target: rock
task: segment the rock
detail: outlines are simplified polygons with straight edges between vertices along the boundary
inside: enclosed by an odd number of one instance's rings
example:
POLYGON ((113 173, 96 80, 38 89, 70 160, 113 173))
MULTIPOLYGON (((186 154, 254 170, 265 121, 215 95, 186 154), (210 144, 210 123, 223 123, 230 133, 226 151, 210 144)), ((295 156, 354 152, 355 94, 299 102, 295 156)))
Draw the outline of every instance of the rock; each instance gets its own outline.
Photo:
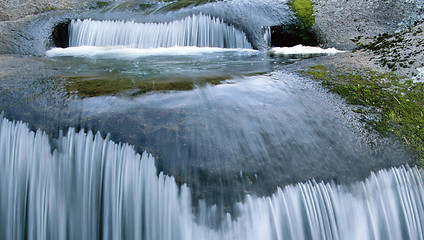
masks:
MULTIPOLYGON (((339 49, 352 49, 357 48, 353 39, 360 40, 365 43, 374 37, 384 33, 394 33, 405 29, 415 21, 424 18, 424 0, 369 0, 365 2, 361 0, 313 0, 314 4, 315 23, 310 31, 303 31, 299 38, 299 32, 295 25, 281 25, 273 28, 274 34, 283 33, 285 37, 274 37, 274 39, 284 39, 285 43, 274 43, 275 46, 292 46, 300 43, 304 45, 316 45, 320 43, 322 48, 335 47, 339 49)), ((56 26, 73 18, 78 18, 83 11, 105 5, 104 2, 89 0, 2 0, 0 6, 0 54, 19 54, 42 55, 47 48, 54 46, 67 46, 62 43, 53 43, 52 39, 57 40, 58 33, 55 38, 51 36, 56 26)), ((242 18, 243 14, 237 12, 236 17, 232 16, 225 8, 213 5, 210 9, 206 6, 197 11, 209 11, 216 14, 224 15, 225 20, 232 24, 239 22, 238 27, 246 32, 252 45, 258 49, 267 49, 261 35, 262 28, 249 18, 242 18)), ((281 11, 274 11, 268 4, 264 7, 255 5, 262 14, 258 21, 264 22, 265 26, 290 22, 292 17, 290 11, 281 6, 281 11), (276 15, 276 12, 285 12, 283 17, 276 15), (274 23, 275 18, 279 18, 278 23, 274 23), (268 18, 262 16, 268 13, 268 18)), ((171 14, 179 16, 182 11, 171 14)), ((86 13, 85 17, 92 17, 86 13)), ((188 9, 185 14, 191 13, 188 9)), ((221 6, 234 6, 230 4, 221 6)))
POLYGON ((91 3, 96 1, 92 0, 2 0, 0 4, 0 21, 10 20, 14 20, 30 15, 34 14, 38 14, 48 12, 54 10, 75 9, 79 9, 87 7, 91 3))
POLYGON ((416 21, 424 18, 424 1, 420 0, 369 0, 365 1, 361 0, 313 0, 314 4, 314 11, 316 16, 314 27, 320 34, 325 43, 323 47, 334 47, 342 49, 352 49, 356 47, 352 39, 359 38, 363 39, 370 38, 385 33, 394 33, 405 29, 416 21))

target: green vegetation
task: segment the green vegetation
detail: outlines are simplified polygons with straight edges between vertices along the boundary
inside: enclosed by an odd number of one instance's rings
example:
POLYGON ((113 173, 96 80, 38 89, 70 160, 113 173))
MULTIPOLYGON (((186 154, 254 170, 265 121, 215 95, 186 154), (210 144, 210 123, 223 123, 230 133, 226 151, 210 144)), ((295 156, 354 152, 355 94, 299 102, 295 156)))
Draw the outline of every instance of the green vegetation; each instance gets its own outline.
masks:
POLYGON ((313 10, 313 5, 311 1, 309 0, 293 0, 289 3, 297 18, 300 22, 302 26, 304 29, 308 29, 312 27, 315 22, 315 15, 313 15, 314 11, 313 10))
POLYGON ((177 91, 192 90, 197 85, 203 85, 207 83, 215 85, 228 78, 222 77, 200 77, 195 79, 191 78, 157 79, 141 80, 134 78, 109 76, 105 76, 86 76, 70 77, 66 78, 67 82, 65 86, 66 90, 70 92, 74 92, 83 97, 91 97, 105 95, 113 95, 129 91, 132 96, 138 95, 154 91, 168 91, 172 90, 177 91))
POLYGON ((312 2, 309 0, 292 0, 288 3, 295 14, 297 20, 289 24, 284 24, 279 26, 275 26, 271 27, 272 37, 272 45, 279 47, 289 47, 294 46, 299 44, 311 46, 315 46, 319 44, 320 40, 319 40, 318 36, 312 27, 315 23, 315 19, 312 2))
POLYGON ((418 163, 424 167, 424 83, 415 83, 410 80, 400 77, 392 73, 381 73, 369 71, 364 73, 346 73, 347 71, 343 69, 338 69, 332 70, 322 65, 317 65, 303 72, 312 78, 320 81, 323 86, 333 92, 345 98, 348 103, 359 106, 357 112, 363 113, 363 120, 366 122, 381 134, 386 136, 393 134, 397 137, 416 153, 418 163))

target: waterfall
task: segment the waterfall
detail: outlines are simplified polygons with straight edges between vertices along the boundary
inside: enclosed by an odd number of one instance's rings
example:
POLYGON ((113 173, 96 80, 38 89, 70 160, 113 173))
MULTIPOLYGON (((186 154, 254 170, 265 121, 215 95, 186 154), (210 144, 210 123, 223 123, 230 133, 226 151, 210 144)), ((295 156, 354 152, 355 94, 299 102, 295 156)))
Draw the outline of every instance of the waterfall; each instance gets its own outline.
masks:
POLYGON ((115 143, 99 134, 87 133, 70 128, 65 135, 61 133, 56 140, 39 130, 33 133, 25 123, 9 121, 0 115, 0 239, 145 239, 149 240, 176 239, 245 239, 249 240, 268 239, 424 239, 424 184, 421 170, 405 166, 372 173, 368 179, 347 185, 310 181, 280 188, 271 196, 261 198, 247 195, 244 201, 237 204, 238 217, 234 218, 227 214, 219 227, 209 224, 218 220, 215 208, 200 204, 196 214, 192 208, 190 190, 187 186, 178 187, 173 177, 157 173, 153 157, 146 153, 137 154, 131 145, 115 143))
POLYGON ((267 46, 268 47, 272 47, 271 34, 271 28, 269 27, 268 26, 265 30, 264 35, 264 39, 267 46))
POLYGON ((200 14, 187 17, 183 19, 165 23, 138 23, 131 21, 97 21, 89 19, 83 20, 72 20, 69 29, 69 44, 71 47, 82 46, 101 46, 105 47, 118 46, 133 48, 161 48, 181 46, 211 47, 228 48, 252 48, 244 33, 233 26, 224 23, 221 19, 200 14))

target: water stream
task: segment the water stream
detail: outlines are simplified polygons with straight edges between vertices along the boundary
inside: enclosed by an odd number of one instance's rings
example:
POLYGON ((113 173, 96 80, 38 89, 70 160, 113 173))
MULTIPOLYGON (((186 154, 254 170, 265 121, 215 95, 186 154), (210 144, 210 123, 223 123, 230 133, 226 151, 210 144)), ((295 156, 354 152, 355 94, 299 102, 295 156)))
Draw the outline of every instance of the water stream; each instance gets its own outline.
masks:
POLYGON ((422 239, 424 223, 424 185, 422 172, 415 168, 403 167, 380 171, 363 181, 345 185, 310 181, 280 188, 272 196, 260 198, 247 195, 244 201, 236 204, 238 217, 233 219, 229 213, 221 223, 215 207, 200 203, 197 212, 192 209, 190 189, 185 186, 178 187, 173 177, 157 174, 153 158, 147 153, 137 154, 132 146, 125 144, 117 144, 98 134, 78 132, 71 128, 67 133, 49 141, 49 137, 42 131, 32 132, 22 122, 11 122, 1 117, 0 122, 0 162, 1 166, 0 199, 0 236, 5 239, 219 239, 422 239))
POLYGON ((327 93, 316 83, 299 75, 297 69, 288 64, 310 57, 335 53, 339 51, 314 48, 273 49, 271 57, 268 52, 256 50, 265 47, 270 37, 269 26, 293 18, 286 5, 271 10, 273 0, 261 4, 245 0, 234 0, 213 3, 181 10, 171 14, 157 13, 127 20, 116 16, 123 14, 112 9, 101 16, 97 11, 95 20, 89 18, 90 13, 81 14, 69 23, 69 48, 50 48, 43 57, 9 56, 9 61, 0 63, 6 69, 0 78, 0 142, 0 239, 144 239, 148 240, 233 239, 253 240, 310 239, 424 239, 424 183, 422 170, 408 165, 410 156, 396 142, 378 137, 365 130, 355 114, 336 96, 327 93), (243 19, 252 7, 259 16, 243 19))
POLYGON ((117 46, 133 48, 154 48, 184 46, 210 47, 229 48, 252 48, 244 33, 233 26, 228 25, 218 18, 216 18, 199 14, 168 23, 141 23, 117 21, 94 21, 90 19, 81 21, 79 19, 70 23, 69 32, 70 36, 69 43, 70 47, 81 46, 93 46, 112 47, 117 46))

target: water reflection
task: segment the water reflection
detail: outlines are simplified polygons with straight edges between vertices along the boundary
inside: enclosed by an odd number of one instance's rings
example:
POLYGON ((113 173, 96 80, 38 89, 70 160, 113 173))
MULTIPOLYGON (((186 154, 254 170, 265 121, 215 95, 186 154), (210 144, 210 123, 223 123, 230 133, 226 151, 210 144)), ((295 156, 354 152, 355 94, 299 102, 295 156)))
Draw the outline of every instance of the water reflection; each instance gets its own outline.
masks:
POLYGON ((52 51, 60 50, 56 53, 49 52, 49 56, 61 56, 51 59, 66 66, 73 66, 70 71, 65 72, 60 78, 65 81, 67 90, 86 97, 115 94, 136 95, 153 91, 178 90, 190 90, 200 85, 208 84, 218 84, 235 76, 263 74, 270 71, 271 66, 266 53, 247 49, 238 50, 230 49, 183 47, 164 49, 110 49, 102 50, 97 54, 86 50, 87 46, 66 51, 69 49, 53 49, 52 51), (83 55, 87 53, 91 54, 89 56, 83 55))

